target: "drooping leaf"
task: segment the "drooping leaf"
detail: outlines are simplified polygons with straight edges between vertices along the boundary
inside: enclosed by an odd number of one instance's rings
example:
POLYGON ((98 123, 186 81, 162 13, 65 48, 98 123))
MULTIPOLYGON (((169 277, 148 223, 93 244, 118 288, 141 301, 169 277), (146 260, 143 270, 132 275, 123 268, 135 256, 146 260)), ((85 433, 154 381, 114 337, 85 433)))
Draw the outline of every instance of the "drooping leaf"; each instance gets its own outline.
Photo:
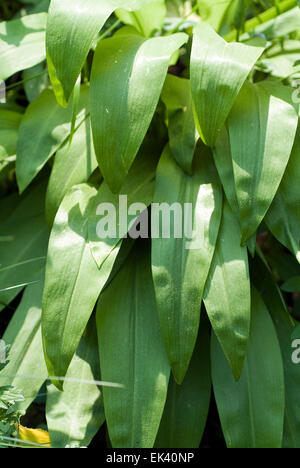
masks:
POLYGON ((195 28, 194 33, 191 60, 191 87, 195 111, 197 127, 203 141, 210 146, 214 146, 224 124, 242 86, 255 63, 263 52, 263 48, 250 46, 238 43, 229 44, 220 37, 215 32, 208 24, 203 22, 195 28))
POLYGON ((0 256, 1 260, 0 271, 0 302, 6 304, 10 302, 22 289, 26 284, 34 281, 39 278, 41 270, 44 268, 49 234, 43 213, 45 194, 45 185, 42 183, 31 189, 12 212, 0 226, 0 256))
POLYGON ((238 201, 242 231, 242 243, 246 242, 254 234, 265 215, 277 191, 287 165, 293 145, 298 123, 298 115, 291 102, 291 89, 268 81, 254 84, 247 82, 242 89, 229 117, 229 131, 235 183, 238 201))
POLYGON ((118 18, 124 23, 135 27, 139 33, 146 37, 150 37, 154 31, 161 29, 166 15, 166 9, 165 0, 152 0, 151 3, 145 6, 140 10, 131 12, 124 9, 117 9, 115 13, 118 18))
POLYGON ((241 232, 238 219, 225 201, 220 230, 213 260, 204 293, 204 302, 212 326, 231 368, 236 380, 240 379, 247 350, 250 330, 250 319, 251 299, 247 248, 240 245, 241 232))
POLYGON ((90 120, 88 117, 80 126, 75 133, 70 148, 68 140, 57 152, 48 185, 46 197, 46 218, 51 225, 61 202, 67 191, 73 186, 87 181, 91 174, 97 168, 97 163, 94 150, 90 125, 90 120))
MULTIPOLYGON (((29 105, 22 120, 19 131, 19 136, 17 150, 17 157, 16 172, 19 189, 21 193, 30 183, 51 157, 68 137, 71 130, 72 106, 67 109, 61 109, 57 103, 54 95, 52 91, 48 89, 42 93, 38 99, 29 105)), ((85 119, 89 111, 89 86, 83 86, 81 92, 76 124, 78 127, 85 119)))
POLYGON ((45 45, 45 32, 47 15, 43 13, 21 17, 14 20, 1 22, 0 27, 0 79, 5 80, 17 72, 31 67, 44 60, 46 56, 45 45))
POLYGON ((190 84, 189 80, 180 78, 169 74, 166 80, 161 97, 166 106, 168 114, 168 123, 169 143, 171 151, 177 162, 187 173, 191 173, 192 163, 196 144, 198 136, 194 121, 190 84))
POLYGON ((186 35, 182 33, 168 36, 145 39, 135 34, 119 35, 104 41, 100 41, 95 53, 91 78, 91 115, 95 150, 100 169, 104 178, 113 192, 119 192, 146 134, 155 111, 167 72, 169 61, 172 53, 182 46, 187 39, 186 35))
POLYGON ((97 310, 97 325, 102 379, 106 381, 121 384, 123 388, 103 387, 105 413, 111 442, 114 448, 151 448, 154 444, 165 404, 170 370, 162 341, 156 307, 155 298, 150 266, 150 254, 141 246, 135 246, 133 253, 129 259, 100 297, 97 310))
POLYGON ((300 127, 296 135, 294 146, 285 172, 285 173, 269 210, 265 218, 266 223, 273 235, 295 255, 300 263, 300 199, 298 187, 298 183, 300 175, 300 127))
POLYGON ((251 274, 252 280, 256 286, 260 290, 264 301, 269 310, 275 326, 280 346, 283 360, 285 383, 285 416, 283 442, 283 448, 300 448, 300 417, 299 412, 300 398, 298 389, 300 380, 299 367, 291 360, 292 346, 292 334, 296 324, 289 312, 279 289, 262 255, 261 254, 256 256, 254 261, 251 261, 251 274))
POLYGON ((43 277, 37 283, 27 286, 19 306, 16 311, 3 336, 3 339, 7 344, 12 345, 9 354, 9 363, 0 374, 0 386, 5 385, 10 385, 21 389, 25 398, 24 401, 18 404, 21 409, 26 410, 35 399, 41 387, 48 375, 43 355, 41 332, 41 313, 42 305, 43 277))
MULTIPOLYGON (((194 176, 188 176, 176 163, 167 146, 157 168, 156 182, 155 201, 158 216, 152 220, 152 270, 159 316, 165 346, 175 379, 180 384, 183 380, 189 365, 198 333, 202 295, 215 248, 221 216, 222 194, 212 160, 212 156, 207 148, 199 145, 195 157, 194 176), (162 209, 164 225, 159 229, 159 214, 162 209), (183 204, 190 204, 183 212, 182 211, 183 204), (167 229, 164 224, 168 223, 167 229)), ((152 205, 152 215, 154 211, 154 205, 152 205)))
POLYGON ((78 77, 84 64, 85 60, 97 34, 115 9, 124 7, 128 10, 137 10, 148 4, 152 0, 100 0, 57 0, 52 0, 50 6, 48 16, 46 40, 47 57, 50 76, 54 91, 59 103, 64 107, 66 107, 78 77))
POLYGON ((224 436, 228 448, 280 448, 282 442, 285 400, 283 367, 281 353, 275 328, 267 310, 257 291, 253 289, 252 294, 251 329, 248 350, 243 372, 239 381, 235 382, 228 364, 215 335, 212 338, 212 376, 214 390, 224 436))
POLYGON ((82 338, 78 348, 71 362, 66 378, 80 380, 75 382, 70 380, 65 382, 63 392, 59 391, 54 385, 49 385, 47 389, 47 395, 46 412, 47 424, 51 438, 52 447, 59 448, 68 448, 85 447, 89 445, 91 441, 105 420, 102 397, 102 392, 96 383, 92 383, 92 381, 100 381, 99 363, 97 339, 96 324, 93 318, 89 324, 87 329, 82 338))
POLYGON ((15 155, 18 135, 18 130, 22 116, 22 114, 12 111, 4 109, 0 109, 0 160, 9 156, 15 155))
MULTIPOLYGON (((67 193, 57 213, 50 237, 47 260, 45 286, 43 298, 43 305, 42 324, 44 351, 49 375, 54 376, 64 377, 84 331, 100 293, 108 278, 117 254, 113 251, 111 256, 107 260, 103 268, 98 269, 91 253, 88 241, 88 232, 87 217, 89 216, 88 205, 93 197, 97 194, 97 190, 86 184, 74 187, 67 193)), ((53 383, 61 390, 62 383, 53 379, 53 383)))
POLYGON ((199 335, 189 369, 182 384, 177 385, 172 375, 170 379, 167 399, 158 435, 156 440, 155 447, 162 448, 198 448, 200 444, 206 422, 209 407, 211 392, 210 360, 209 349, 210 344, 209 323, 205 314, 200 325, 199 335))

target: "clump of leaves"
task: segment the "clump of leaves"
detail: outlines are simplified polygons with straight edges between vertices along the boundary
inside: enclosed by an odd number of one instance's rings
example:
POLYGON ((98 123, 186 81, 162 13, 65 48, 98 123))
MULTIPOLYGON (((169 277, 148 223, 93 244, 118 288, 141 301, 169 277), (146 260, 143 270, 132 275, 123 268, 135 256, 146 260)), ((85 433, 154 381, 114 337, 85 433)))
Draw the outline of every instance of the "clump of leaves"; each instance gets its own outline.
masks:
POLYGON ((300 274, 300 162, 299 103, 300 12, 297 0, 196 0, 53 0, 14 1, 0 24, 0 77, 7 99, 0 106, 0 312, 20 298, 2 339, 12 344, 10 363, 0 372, 0 384, 13 387, 3 391, 2 424, 13 415, 19 393, 12 388, 23 388, 26 399, 17 403, 24 412, 36 397, 43 398, 48 429, 53 447, 88 446, 105 421, 112 447, 198 447, 202 440, 213 390, 227 447, 300 447, 300 376, 294 332, 300 318, 299 282, 300 274), (141 227, 151 220, 158 203, 171 208, 164 216, 169 221, 170 236, 162 236, 153 229, 147 238, 141 234, 141 227), (194 240, 178 234, 172 211, 188 204, 193 207, 191 217, 194 240), (121 214, 125 195, 131 212, 121 214), (52 383, 39 395, 50 374, 52 383), (191 240, 197 241, 196 248, 185 248, 191 240))

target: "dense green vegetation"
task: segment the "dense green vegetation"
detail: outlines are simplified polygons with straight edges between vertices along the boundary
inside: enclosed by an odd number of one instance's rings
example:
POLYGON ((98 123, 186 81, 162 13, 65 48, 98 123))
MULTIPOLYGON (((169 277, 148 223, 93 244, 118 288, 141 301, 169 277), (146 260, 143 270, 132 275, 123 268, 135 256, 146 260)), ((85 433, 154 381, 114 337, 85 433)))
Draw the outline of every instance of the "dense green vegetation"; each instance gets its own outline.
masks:
POLYGON ((300 190, 300 159, 299 118, 300 88, 300 12, 297 0, 0 0, 0 337, 0 443, 2 447, 45 443, 45 433, 25 431, 23 426, 48 430, 52 447, 175 448, 216 447, 251 448, 300 448, 300 190), (172 208, 169 220, 170 235, 163 235, 152 221, 158 203, 172 208), (186 220, 175 214, 189 205, 190 236, 186 220), (152 220, 150 236, 138 236, 152 220), (123 215, 124 195, 131 210, 123 215))

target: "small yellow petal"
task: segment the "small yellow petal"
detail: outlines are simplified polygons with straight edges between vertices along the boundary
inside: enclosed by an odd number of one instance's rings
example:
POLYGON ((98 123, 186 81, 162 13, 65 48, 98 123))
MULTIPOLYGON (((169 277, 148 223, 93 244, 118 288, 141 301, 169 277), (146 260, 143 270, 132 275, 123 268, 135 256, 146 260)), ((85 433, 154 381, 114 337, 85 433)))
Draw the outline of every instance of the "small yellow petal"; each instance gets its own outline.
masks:
POLYGON ((50 437, 48 432, 41 429, 33 429, 27 428, 21 425, 19 425, 19 433, 18 438, 22 440, 42 445, 45 447, 51 447, 50 437))

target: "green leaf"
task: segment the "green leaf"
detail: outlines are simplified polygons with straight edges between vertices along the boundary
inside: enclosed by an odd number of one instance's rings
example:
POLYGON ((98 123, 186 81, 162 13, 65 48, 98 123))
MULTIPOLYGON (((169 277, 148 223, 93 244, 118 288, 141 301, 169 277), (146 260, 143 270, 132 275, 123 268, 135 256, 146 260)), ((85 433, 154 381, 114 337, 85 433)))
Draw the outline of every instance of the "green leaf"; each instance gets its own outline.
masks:
POLYGON ((250 329, 251 299, 247 248, 240 246, 241 231, 238 219, 225 201, 223 209, 223 215, 217 243, 211 268, 205 288, 204 297, 205 306, 211 323, 215 333, 232 370, 234 376, 237 381, 242 372, 244 362, 247 351, 250 329))
POLYGON ((22 286, 16 288, 17 285, 24 285, 36 280, 44 266, 45 262, 49 232, 43 215, 45 191, 45 185, 42 183, 32 188, 20 202, 10 215, 0 226, 0 256, 1 260, 0 271, 0 290, 8 289, 6 292, 0 291, 0 303, 8 303, 22 290, 22 286))
POLYGON ((152 38, 147 40, 135 34, 121 35, 99 42, 94 58, 91 79, 91 113, 95 150, 100 169, 106 181, 113 192, 119 192, 148 129, 156 108, 167 72, 170 58, 173 52, 180 48, 187 39, 186 35, 182 33, 169 36, 152 38))
MULTIPOLYGON (((18 185, 21 193, 26 188, 50 158, 68 138, 71 130, 72 106, 67 109, 62 109, 57 103, 54 95, 52 91, 48 89, 41 94, 39 98, 28 106, 20 126, 17 150, 17 159, 16 172, 18 185)), ((89 96, 89 86, 82 86, 76 124, 78 126, 84 121, 88 114, 89 96)))
POLYGON ((52 225, 55 215, 64 196, 71 187, 87 181, 92 173, 97 168, 97 163, 94 150, 90 125, 90 118, 87 118, 80 126, 75 133, 70 148, 68 141, 57 151, 48 185, 46 199, 46 216, 50 225, 52 225))
POLYGON ((93 380, 99 381, 100 377, 96 325, 93 318, 89 324, 87 330, 83 336, 75 355, 72 360, 68 371, 66 375, 66 379, 80 379, 80 382, 68 381, 65 382, 63 392, 59 391, 54 385, 49 385, 47 389, 46 418, 51 440, 52 447, 59 448, 68 448, 85 447, 89 445, 91 441, 102 425, 105 419, 102 397, 102 393, 96 383, 92 383, 93 380))
POLYGON ((26 96, 29 102, 35 101, 46 88, 49 87, 49 79, 48 74, 46 68, 46 62, 41 63, 36 65, 35 66, 25 70, 22 75, 22 79, 24 80, 24 88, 26 96))
POLYGON ((12 111, 4 109, 0 109, 0 159, 8 157, 16 154, 16 150, 18 135, 18 130, 22 116, 22 114, 12 111))
POLYGON ((150 37, 154 32, 161 29, 166 15, 166 9, 165 0, 158 0, 154 1, 152 0, 151 3, 145 6, 141 9, 137 11, 131 12, 127 11, 124 9, 117 9, 115 13, 118 18, 125 24, 133 26, 137 29, 138 32, 146 37, 150 37))
POLYGON ((155 446, 159 448, 198 448, 204 431, 209 408, 211 392, 210 359, 209 352, 210 334, 209 323, 205 314, 200 326, 199 335, 189 369, 182 384, 178 386, 172 376, 169 383, 168 394, 164 411, 155 446))
POLYGON ((223 431, 228 448, 280 448, 282 443, 284 412, 284 379, 281 353, 275 329, 268 312, 257 291, 253 289, 252 294, 252 310, 250 338, 247 356, 245 362, 244 369, 239 382, 235 382, 228 363, 214 334, 212 340, 212 372, 213 386, 223 431))
MULTIPOLYGON (((166 232, 159 238, 159 231, 155 234, 154 229, 158 230, 155 220, 152 224, 152 270, 159 316, 165 346, 175 379, 180 384, 183 380, 188 368, 197 337, 200 318, 200 310, 203 292, 213 255, 217 238, 221 216, 222 195, 210 152, 206 147, 199 145, 195 157, 194 176, 189 176, 183 172, 173 159, 168 146, 164 151, 157 170, 155 195, 154 200, 156 204, 166 204, 156 208, 159 215, 160 208, 166 208, 162 217, 165 222, 170 223, 170 233, 166 232), (178 215, 183 214, 182 208, 186 203, 190 203, 192 207, 191 213, 185 212, 185 222, 179 220, 178 215), (189 224, 193 235, 186 230, 189 224), (177 221, 173 212, 177 213, 177 221)), ((152 215, 154 209, 152 204, 152 215)))
POLYGON ((156 309, 154 292, 150 266, 150 254, 140 245, 136 245, 133 253, 129 259, 100 297, 97 310, 97 319, 101 372, 102 379, 106 381, 121 384, 123 388, 104 387, 103 392, 105 413, 111 442, 114 448, 149 448, 153 447, 166 400, 170 370, 162 341, 156 309))
POLYGON ((269 42, 273 39, 288 35, 291 32, 299 30, 300 16, 300 10, 298 6, 286 12, 279 15, 275 18, 269 21, 259 25, 250 31, 252 32, 241 36, 241 40, 245 40, 250 37, 256 34, 263 34, 269 42))
POLYGON ((150 0, 100 0, 63 0, 52 0, 49 11, 48 16, 46 39, 47 58, 50 77, 57 100, 64 107, 66 107, 78 77, 84 64, 86 58, 96 36, 115 9, 123 7, 129 10, 137 10, 152 1, 150 0))
POLYGON ((154 180, 158 157, 154 147, 150 140, 149 147, 147 143, 143 144, 139 153, 130 170, 122 190, 124 196, 128 196, 127 200, 118 198, 119 196, 111 192, 106 182, 102 183, 98 192, 91 203, 90 210, 90 215, 88 223, 89 237, 89 244, 95 261, 99 268, 103 265, 106 260, 114 251, 115 255, 120 249, 122 241, 140 214, 140 208, 145 208, 153 201, 154 191, 154 180), (107 226, 105 232, 105 236, 100 233, 99 224, 107 226), (129 214, 129 209, 132 204, 136 204, 136 210, 129 214), (98 208, 101 204, 105 204, 106 209, 98 212, 98 208), (126 210, 125 217, 122 210, 126 210), (140 207, 139 204, 144 204, 140 207))
POLYGON ((123 388, 103 387, 105 413, 111 442, 114 448, 151 448, 154 444, 165 404, 170 370, 162 341, 156 309, 154 292, 150 266, 150 255, 140 246, 136 245, 133 254, 100 297, 97 310, 97 319, 101 372, 102 379, 106 381, 121 384, 123 388))
POLYGON ((286 400, 283 445, 284 448, 300 448, 300 417, 298 409, 300 404, 299 389, 299 366, 292 362, 291 355, 293 350, 292 345, 292 337, 296 324, 289 312, 279 289, 262 255, 262 254, 256 256, 254 261, 251 261, 251 274, 252 280, 261 291, 263 299, 269 310, 275 326, 280 344, 284 367, 286 400))
MULTIPOLYGON (((57 213, 50 237, 46 268, 46 275, 43 302, 42 328, 45 357, 50 376, 64 377, 66 373, 100 293, 106 282, 112 269, 116 255, 113 251, 102 269, 98 269, 91 253, 88 241, 88 234, 87 217, 89 216, 88 205, 91 200, 97 193, 96 189, 84 184, 74 187, 67 193, 57 213)), ((53 379, 53 383, 61 390, 62 383, 53 379)))
POLYGON ((210 146, 214 146, 224 124, 242 86, 255 63, 263 52, 263 48, 259 47, 253 47, 238 43, 228 44, 219 36, 215 32, 209 25, 203 22, 195 28, 194 33, 191 57, 191 87, 195 111, 197 127, 203 141, 210 146))
POLYGON ((215 30, 219 31, 221 24, 222 26, 222 21, 226 12, 231 4, 233 0, 225 0, 212 2, 211 0, 197 0, 200 15, 202 20, 206 21, 213 26, 215 30))
POLYGON ((294 146, 284 175, 278 190, 265 219, 266 224, 274 236, 295 255, 300 263, 300 200, 298 188, 298 183, 300 176, 300 126, 295 139, 294 146))
POLYGON ((224 126, 221 131, 216 143, 213 153, 215 163, 219 176, 221 180, 226 197, 233 212, 237 214, 239 213, 239 209, 235 186, 235 182, 234 178, 232 157, 230 143, 228 132, 226 127, 224 126))
POLYGON ((3 339, 7 344, 12 345, 9 355, 9 363, 0 374, 0 386, 5 385, 10 385, 22 389, 25 400, 18 405, 21 409, 26 410, 36 397, 41 387, 48 375, 43 355, 41 332, 41 314, 42 304, 43 278, 38 283, 27 286, 20 303, 3 336, 3 339))
POLYGON ((31 67, 44 60, 46 56, 45 45, 45 32, 47 15, 43 13, 31 15, 9 21, 0 22, 0 79, 5 80, 14 74, 20 71, 31 67))
POLYGON ((187 173, 191 174, 192 163, 198 135, 194 121, 193 110, 191 95, 190 84, 189 80, 180 78, 176 76, 168 74, 161 97, 167 108, 169 141, 170 148, 177 162, 187 173))
POLYGON ((291 88, 279 85, 270 81, 253 84, 248 81, 244 86, 233 108, 228 121, 235 182, 239 208, 242 231, 242 244, 253 236, 264 217, 277 191, 291 154, 298 123, 298 115, 291 102, 291 88))

